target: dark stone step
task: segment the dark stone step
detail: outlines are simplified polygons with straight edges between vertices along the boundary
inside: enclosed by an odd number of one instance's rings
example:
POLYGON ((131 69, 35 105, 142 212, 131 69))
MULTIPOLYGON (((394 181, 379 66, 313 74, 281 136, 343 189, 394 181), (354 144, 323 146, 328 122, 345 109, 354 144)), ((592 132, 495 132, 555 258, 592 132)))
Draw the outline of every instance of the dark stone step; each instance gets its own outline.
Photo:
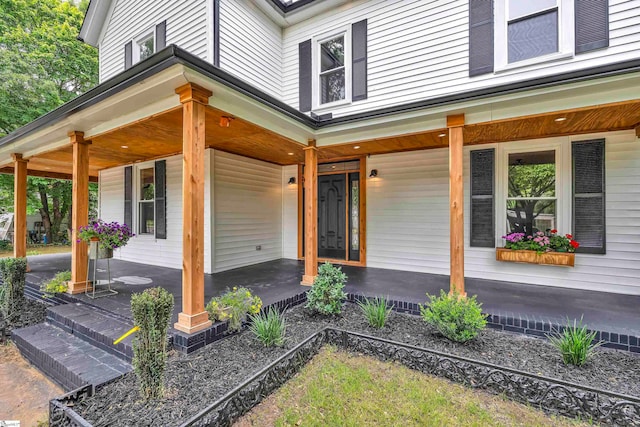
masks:
POLYGON ((83 303, 73 303, 50 307, 47 311, 47 322, 89 343, 130 363, 133 356, 132 342, 135 335, 131 335, 116 345, 112 343, 133 327, 131 322, 113 314, 83 303))
POLYGON ((131 365, 115 356, 88 343, 52 325, 44 323, 12 331, 12 340, 25 358, 50 378, 61 386, 67 391, 89 384, 96 387, 111 381, 132 370, 131 365))

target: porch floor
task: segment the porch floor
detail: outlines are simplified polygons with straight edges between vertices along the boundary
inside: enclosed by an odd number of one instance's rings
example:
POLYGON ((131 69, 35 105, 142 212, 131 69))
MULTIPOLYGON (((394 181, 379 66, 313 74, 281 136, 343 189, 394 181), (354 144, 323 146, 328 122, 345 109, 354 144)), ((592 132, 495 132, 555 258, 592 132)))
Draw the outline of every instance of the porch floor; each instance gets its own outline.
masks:
MULTIPOLYGON (((612 293, 578 290, 500 281, 466 278, 465 287, 469 295, 478 295, 478 300, 483 303, 483 311, 494 315, 557 323, 584 316, 584 321, 591 329, 640 336, 640 296, 621 295, 612 293)), ((205 276, 205 301, 224 292, 227 288, 243 285, 262 298, 266 305, 295 295, 308 289, 299 284, 304 269, 303 262, 282 259, 205 276)), ((385 296, 395 300, 418 303, 423 303, 426 299, 425 293, 436 294, 441 289, 449 290, 449 276, 393 270, 344 266, 343 270, 348 276, 347 291, 368 296, 385 296)), ((75 295, 78 299, 130 319, 130 295, 149 287, 160 286, 171 292, 175 298, 174 322, 181 307, 181 270, 129 262, 113 259, 111 263, 111 277, 117 282, 112 286, 119 294, 93 300, 83 294, 75 295)), ((70 254, 56 254, 29 257, 30 273, 26 276, 29 283, 37 285, 50 278, 57 272, 70 269, 70 254)))

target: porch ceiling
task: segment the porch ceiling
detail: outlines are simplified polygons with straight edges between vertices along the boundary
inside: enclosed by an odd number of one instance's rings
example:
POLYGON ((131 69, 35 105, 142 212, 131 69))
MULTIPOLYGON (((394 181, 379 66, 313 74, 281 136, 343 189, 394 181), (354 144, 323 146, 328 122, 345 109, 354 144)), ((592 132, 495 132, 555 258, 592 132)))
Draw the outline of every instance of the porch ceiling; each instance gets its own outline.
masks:
MULTIPOLYGON (((122 165, 178 154, 182 152, 182 107, 178 107, 89 138, 91 142, 89 149, 89 172, 91 177, 97 177, 100 170, 122 165)), ((239 118, 234 118, 229 127, 224 128, 220 126, 221 116, 230 116, 215 108, 208 106, 206 110, 206 146, 224 151, 281 165, 297 164, 303 162, 303 145, 280 135, 239 118)), ((70 145, 29 158, 28 168, 31 175, 42 173, 57 177, 71 176, 72 168, 72 146, 70 145)))
MULTIPOLYGON (((465 145, 471 145, 506 142, 512 141, 613 131, 637 129, 640 124, 640 99, 622 102, 554 112, 465 125, 463 132, 465 145), (560 122, 555 120, 559 118, 566 118, 560 122)), ((319 147, 319 159, 324 160, 353 157, 359 155, 376 154, 448 147, 447 128, 442 128, 431 131, 364 140, 340 144, 319 147)))

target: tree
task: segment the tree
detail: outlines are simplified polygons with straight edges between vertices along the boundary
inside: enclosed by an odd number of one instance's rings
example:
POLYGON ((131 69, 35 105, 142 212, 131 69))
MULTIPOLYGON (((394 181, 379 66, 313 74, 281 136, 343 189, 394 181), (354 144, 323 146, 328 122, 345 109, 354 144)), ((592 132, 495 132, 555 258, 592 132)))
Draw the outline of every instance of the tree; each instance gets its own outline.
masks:
MULTIPOLYGON (((88 1, 82 0, 78 3, 59 0, 0 0, 0 138, 76 97, 96 85, 98 80, 98 55, 94 48, 77 40, 88 1)), ((28 177, 28 213, 40 213, 49 243, 66 238, 69 224, 63 224, 64 218, 71 218, 71 181, 28 177)), ((0 174, 0 211, 13 211, 13 176, 0 174)), ((90 200, 95 211, 97 196, 97 186, 93 183, 90 187, 90 200)))
POLYGON ((81 42, 76 39, 83 20, 83 14, 74 3, 57 0, 0 0, 0 137, 69 101, 97 84, 98 68, 98 60, 97 51, 92 47, 81 42))
POLYGON ((536 229, 533 222, 542 214, 555 214, 555 187, 556 179, 555 163, 545 163, 541 164, 517 164, 509 166, 508 181, 509 198, 519 198, 508 200, 507 209, 514 211, 515 217, 508 218, 510 224, 511 232, 520 232, 531 235, 537 231, 546 231, 536 229), (545 197, 549 199, 539 199, 545 197))

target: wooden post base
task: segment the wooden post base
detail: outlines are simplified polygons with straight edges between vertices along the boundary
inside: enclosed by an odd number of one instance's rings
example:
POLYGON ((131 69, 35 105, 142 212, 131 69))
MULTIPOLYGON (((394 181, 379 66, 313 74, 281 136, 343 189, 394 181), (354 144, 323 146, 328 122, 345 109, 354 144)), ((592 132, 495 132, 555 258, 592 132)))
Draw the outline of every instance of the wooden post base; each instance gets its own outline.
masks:
POLYGON ((67 284, 68 288, 66 293, 71 294, 77 294, 92 290, 92 284, 93 283, 84 281, 80 282, 74 282, 69 281, 67 284))
POLYGON ((211 326, 213 322, 209 321, 208 312, 205 311, 194 315, 189 315, 185 313, 179 313, 178 317, 178 321, 174 325, 175 329, 188 334, 192 334, 203 330, 211 326))
POLYGON ((302 280, 300 283, 302 286, 312 286, 317 276, 305 275, 303 275, 302 280))
MULTIPOLYGON (((464 290, 462 293, 458 292, 458 295, 459 299, 466 298, 467 296, 467 294, 464 290)), ((449 295, 453 295, 454 294, 454 290, 450 290, 449 295)))

